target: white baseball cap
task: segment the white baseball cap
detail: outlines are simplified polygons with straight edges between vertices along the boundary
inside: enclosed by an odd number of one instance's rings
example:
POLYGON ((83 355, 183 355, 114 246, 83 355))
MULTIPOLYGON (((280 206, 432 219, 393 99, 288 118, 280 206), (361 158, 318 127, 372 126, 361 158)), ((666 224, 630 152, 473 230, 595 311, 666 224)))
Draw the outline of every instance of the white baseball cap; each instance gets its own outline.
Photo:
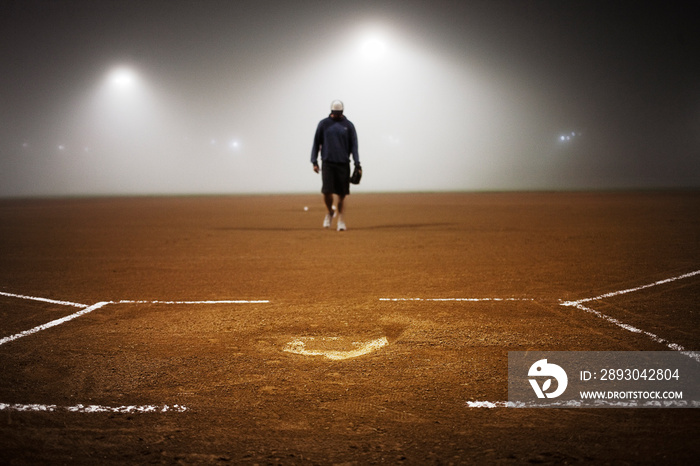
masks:
POLYGON ((342 112, 344 109, 344 105, 342 101, 338 100, 334 100, 331 104, 331 111, 342 112))

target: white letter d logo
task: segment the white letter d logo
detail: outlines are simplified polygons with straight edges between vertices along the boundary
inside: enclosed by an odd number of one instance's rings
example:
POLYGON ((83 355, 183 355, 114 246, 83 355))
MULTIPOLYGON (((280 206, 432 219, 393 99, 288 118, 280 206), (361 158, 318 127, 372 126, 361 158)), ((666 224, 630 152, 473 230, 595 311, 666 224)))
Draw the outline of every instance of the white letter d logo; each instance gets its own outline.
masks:
POLYGON ((545 379, 541 389, 536 379, 528 379, 538 398, 555 398, 561 395, 566 389, 568 382, 568 378, 566 372, 559 366, 555 364, 549 364, 545 358, 534 363, 529 369, 528 376, 543 377, 554 377, 557 382, 557 387, 555 391, 547 394, 547 390, 551 387, 552 378, 545 379))

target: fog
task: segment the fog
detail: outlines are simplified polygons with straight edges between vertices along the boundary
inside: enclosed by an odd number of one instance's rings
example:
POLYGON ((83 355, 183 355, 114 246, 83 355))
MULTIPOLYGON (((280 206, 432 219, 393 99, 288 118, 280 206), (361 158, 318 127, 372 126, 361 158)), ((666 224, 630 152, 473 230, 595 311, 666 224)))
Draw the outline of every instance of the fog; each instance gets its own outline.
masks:
POLYGON ((2 44, 0 196, 319 192, 320 182, 309 161, 314 130, 335 98, 345 102, 345 114, 357 127, 364 178, 354 192, 401 191, 668 188, 700 188, 700 88, 696 32, 688 18, 695 6, 653 7, 627 17, 605 3, 564 8, 557 2, 360 2, 345 6, 337 2, 175 2, 5 2, 2 22, 11 40, 2 44))

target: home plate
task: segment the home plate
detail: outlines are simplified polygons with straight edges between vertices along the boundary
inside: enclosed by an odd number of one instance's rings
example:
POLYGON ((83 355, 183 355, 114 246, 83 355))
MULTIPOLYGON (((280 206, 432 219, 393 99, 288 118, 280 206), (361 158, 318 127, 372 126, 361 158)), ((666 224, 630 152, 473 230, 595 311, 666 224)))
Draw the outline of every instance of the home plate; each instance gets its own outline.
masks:
POLYGON ((308 356, 323 356, 332 360, 341 360, 363 356, 379 349, 388 344, 387 338, 383 337, 366 342, 362 342, 352 341, 345 337, 300 337, 300 338, 290 341, 283 350, 286 352, 308 356))

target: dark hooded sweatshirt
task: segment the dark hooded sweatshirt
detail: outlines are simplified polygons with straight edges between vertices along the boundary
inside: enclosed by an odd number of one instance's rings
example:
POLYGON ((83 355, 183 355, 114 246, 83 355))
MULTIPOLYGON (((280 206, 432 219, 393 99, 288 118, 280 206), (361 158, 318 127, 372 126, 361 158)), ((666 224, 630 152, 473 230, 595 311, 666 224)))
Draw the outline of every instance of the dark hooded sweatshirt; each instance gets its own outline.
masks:
POLYGON ((321 153, 321 160, 324 162, 341 163, 349 163, 351 154, 355 165, 359 166, 359 160, 357 136, 354 125, 344 115, 331 114, 330 116, 320 121, 315 134, 311 157, 312 164, 317 165, 319 149, 321 153))

